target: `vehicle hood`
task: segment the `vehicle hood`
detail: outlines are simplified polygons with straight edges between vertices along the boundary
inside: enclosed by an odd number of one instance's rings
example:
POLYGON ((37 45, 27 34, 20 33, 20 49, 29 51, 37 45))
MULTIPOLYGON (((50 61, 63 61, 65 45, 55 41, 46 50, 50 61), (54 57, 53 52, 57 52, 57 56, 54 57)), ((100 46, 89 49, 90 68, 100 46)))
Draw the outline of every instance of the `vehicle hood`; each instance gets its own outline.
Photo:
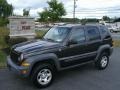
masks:
POLYGON ((56 47, 60 46, 59 45, 59 43, 52 42, 41 40, 33 40, 35 41, 30 41, 18 44, 14 46, 13 45, 13 49, 18 52, 22 52, 20 53, 25 52, 29 52, 37 50, 37 51, 43 49, 41 50, 45 49, 48 49, 56 47))

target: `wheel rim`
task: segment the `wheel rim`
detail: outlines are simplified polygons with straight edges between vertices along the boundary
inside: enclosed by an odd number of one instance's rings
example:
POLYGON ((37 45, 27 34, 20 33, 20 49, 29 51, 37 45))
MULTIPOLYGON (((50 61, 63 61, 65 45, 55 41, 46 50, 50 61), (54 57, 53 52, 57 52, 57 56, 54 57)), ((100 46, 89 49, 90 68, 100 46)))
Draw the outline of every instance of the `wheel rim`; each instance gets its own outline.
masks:
POLYGON ((38 73, 37 80, 39 83, 39 84, 43 85, 47 85, 49 82, 50 84, 50 82, 52 79, 52 74, 50 70, 48 69, 43 69, 38 73))
POLYGON ((102 67, 106 67, 107 66, 108 60, 107 56, 103 56, 101 61, 101 65, 102 67))

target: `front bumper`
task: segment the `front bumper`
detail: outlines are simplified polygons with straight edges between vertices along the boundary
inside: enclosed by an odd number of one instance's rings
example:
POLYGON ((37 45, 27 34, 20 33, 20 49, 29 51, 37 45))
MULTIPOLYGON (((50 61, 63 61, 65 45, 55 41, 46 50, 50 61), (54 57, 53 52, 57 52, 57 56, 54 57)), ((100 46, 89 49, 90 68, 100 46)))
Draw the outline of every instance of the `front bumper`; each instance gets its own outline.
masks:
POLYGON ((113 51, 113 47, 111 47, 110 50, 110 55, 112 55, 113 51))
POLYGON ((8 69, 16 74, 17 74, 23 77, 27 77, 28 76, 28 69, 30 68, 26 67, 16 65, 14 62, 13 63, 10 57, 7 57, 7 65, 8 69), (27 73, 23 73, 25 70, 27 73))

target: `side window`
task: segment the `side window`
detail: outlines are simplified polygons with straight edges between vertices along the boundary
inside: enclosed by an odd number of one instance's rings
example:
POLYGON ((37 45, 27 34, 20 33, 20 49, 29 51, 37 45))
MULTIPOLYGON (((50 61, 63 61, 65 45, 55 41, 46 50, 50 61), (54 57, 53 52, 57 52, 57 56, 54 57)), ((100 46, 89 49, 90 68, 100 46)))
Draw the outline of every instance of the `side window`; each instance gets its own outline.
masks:
POLYGON ((72 32, 70 39, 71 40, 77 41, 78 43, 85 42, 86 38, 85 37, 85 33, 83 28, 76 28, 78 29, 74 29, 72 32))
POLYGON ((100 33, 97 27, 87 27, 87 34, 89 41, 92 41, 101 39, 100 34, 100 33))
POLYGON ((107 32, 107 28, 106 28, 102 26, 100 26, 100 30, 102 34, 106 34, 107 32))

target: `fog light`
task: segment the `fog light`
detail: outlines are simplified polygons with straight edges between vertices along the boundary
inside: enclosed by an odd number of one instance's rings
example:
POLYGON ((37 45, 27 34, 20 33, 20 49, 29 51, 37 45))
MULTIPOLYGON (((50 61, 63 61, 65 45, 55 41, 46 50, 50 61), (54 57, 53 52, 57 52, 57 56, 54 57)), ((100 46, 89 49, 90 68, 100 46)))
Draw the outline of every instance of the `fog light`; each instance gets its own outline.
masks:
POLYGON ((20 73, 25 74, 27 73, 27 70, 24 70, 20 73))
POLYGON ((27 62, 24 62, 20 65, 26 67, 30 66, 31 65, 27 62))

